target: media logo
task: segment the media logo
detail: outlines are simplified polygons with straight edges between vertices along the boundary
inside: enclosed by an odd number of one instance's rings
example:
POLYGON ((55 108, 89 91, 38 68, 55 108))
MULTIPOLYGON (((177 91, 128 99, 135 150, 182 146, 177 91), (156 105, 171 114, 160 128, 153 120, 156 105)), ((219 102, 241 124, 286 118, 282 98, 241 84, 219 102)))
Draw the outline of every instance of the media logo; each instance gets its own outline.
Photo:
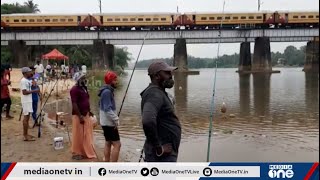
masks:
POLYGON ((294 175, 294 173, 292 169, 292 165, 269 165, 269 170, 268 174, 270 178, 292 178, 294 175))
POLYGON ((211 176, 212 172, 211 168, 207 167, 203 169, 203 172, 204 176, 211 176))
POLYGON ((107 173, 106 169, 104 168, 99 168, 98 173, 100 176, 105 176, 107 173))
POLYGON ((142 168, 141 171, 141 175, 144 176, 148 176, 149 174, 149 169, 147 168, 142 168))
POLYGON ((159 170, 155 167, 154 167, 150 169, 150 174, 153 176, 157 176, 159 174, 159 170))

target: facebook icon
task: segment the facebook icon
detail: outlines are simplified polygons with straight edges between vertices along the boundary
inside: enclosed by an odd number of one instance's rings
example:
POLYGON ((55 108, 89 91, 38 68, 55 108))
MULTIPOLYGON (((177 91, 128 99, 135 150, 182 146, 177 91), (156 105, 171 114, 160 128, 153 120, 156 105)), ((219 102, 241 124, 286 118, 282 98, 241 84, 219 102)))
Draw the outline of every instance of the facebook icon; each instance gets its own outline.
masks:
POLYGON ((98 170, 98 174, 101 176, 105 176, 107 172, 105 168, 101 168, 98 170))

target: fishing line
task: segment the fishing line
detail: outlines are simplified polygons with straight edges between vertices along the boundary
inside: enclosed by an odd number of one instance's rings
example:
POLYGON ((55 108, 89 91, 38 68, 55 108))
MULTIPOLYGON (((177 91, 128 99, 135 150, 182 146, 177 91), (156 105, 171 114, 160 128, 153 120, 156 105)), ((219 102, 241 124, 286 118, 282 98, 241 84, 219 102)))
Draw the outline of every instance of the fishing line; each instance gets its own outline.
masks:
MULTIPOLYGON (((224 17, 223 15, 223 18, 221 20, 219 32, 219 37, 217 53, 217 58, 215 62, 214 80, 213 89, 212 97, 211 102, 210 119, 209 130, 208 135, 208 139, 207 156, 207 162, 209 162, 210 156, 210 151, 211 139, 213 122, 214 106, 214 101, 216 86, 216 76, 218 64, 217 62, 219 58, 220 47, 221 41, 222 35, 221 37, 222 24, 224 17)), ((224 14, 225 2, 224 0, 222 14, 224 14)))

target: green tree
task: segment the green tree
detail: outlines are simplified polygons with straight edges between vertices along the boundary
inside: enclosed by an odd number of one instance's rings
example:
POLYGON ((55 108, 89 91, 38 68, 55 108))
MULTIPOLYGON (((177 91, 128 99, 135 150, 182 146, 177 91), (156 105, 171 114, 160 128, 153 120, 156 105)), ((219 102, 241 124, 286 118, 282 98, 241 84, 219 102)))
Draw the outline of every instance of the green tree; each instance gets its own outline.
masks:
POLYGON ((31 13, 40 12, 39 7, 38 9, 38 4, 34 4, 31 0, 31 4, 29 4, 29 0, 27 3, 26 1, 25 5, 20 5, 22 4, 16 3, 9 4, 7 3, 1 4, 1 14, 5 14, 22 13, 31 13), (26 4, 28 4, 27 6, 26 4))
POLYGON ((34 4, 33 1, 34 0, 29 0, 26 2, 24 2, 24 6, 28 8, 32 13, 36 13, 41 11, 40 10, 38 6, 38 4, 34 4))
POLYGON ((124 48, 115 48, 115 58, 114 56, 116 64, 122 68, 123 69, 128 66, 128 60, 129 62, 131 58, 131 54, 127 51, 127 47, 122 47, 124 48))

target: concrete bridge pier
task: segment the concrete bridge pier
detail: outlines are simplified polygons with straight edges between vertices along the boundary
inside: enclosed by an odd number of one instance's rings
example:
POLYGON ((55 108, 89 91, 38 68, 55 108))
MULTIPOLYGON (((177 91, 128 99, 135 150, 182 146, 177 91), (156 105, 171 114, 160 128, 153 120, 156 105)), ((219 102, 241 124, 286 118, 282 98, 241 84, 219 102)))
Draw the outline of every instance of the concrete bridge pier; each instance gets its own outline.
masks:
POLYGON ((238 67, 238 71, 239 73, 244 72, 251 71, 251 55, 250 46, 250 42, 242 42, 240 46, 240 58, 238 67))
POLYGON ((180 39, 176 39, 176 44, 174 46, 174 54, 173 65, 177 67, 178 67, 178 72, 184 72, 188 71, 187 57, 187 53, 186 40, 181 38, 180 39))
POLYGON ((103 40, 94 40, 93 45, 94 55, 93 53, 92 65, 94 68, 92 69, 99 70, 103 70, 105 68, 106 62, 104 56, 105 58, 104 49, 105 45, 105 41, 103 40))
POLYGON ((254 51, 252 63, 252 68, 251 68, 253 72, 272 72, 271 56, 270 43, 270 39, 267 37, 259 37, 255 39, 254 51))
POLYGON ((33 65, 31 64, 28 58, 28 47, 26 46, 26 42, 21 40, 12 40, 14 41, 9 41, 8 45, 13 55, 13 61, 12 65, 15 67, 21 67, 33 65))
POLYGON ((106 52, 106 56, 107 68, 112 69, 114 69, 116 65, 115 58, 114 59, 115 51, 114 45, 110 44, 106 44, 105 50, 106 52))
POLYGON ((94 44, 93 45, 94 49, 93 62, 93 67, 98 70, 102 70, 107 68, 110 69, 114 69, 115 64, 114 57, 114 45, 105 43, 105 40, 94 40, 94 44))
POLYGON ((309 41, 307 44, 306 49, 306 53, 304 67, 303 71, 308 72, 319 72, 319 41, 309 41))

